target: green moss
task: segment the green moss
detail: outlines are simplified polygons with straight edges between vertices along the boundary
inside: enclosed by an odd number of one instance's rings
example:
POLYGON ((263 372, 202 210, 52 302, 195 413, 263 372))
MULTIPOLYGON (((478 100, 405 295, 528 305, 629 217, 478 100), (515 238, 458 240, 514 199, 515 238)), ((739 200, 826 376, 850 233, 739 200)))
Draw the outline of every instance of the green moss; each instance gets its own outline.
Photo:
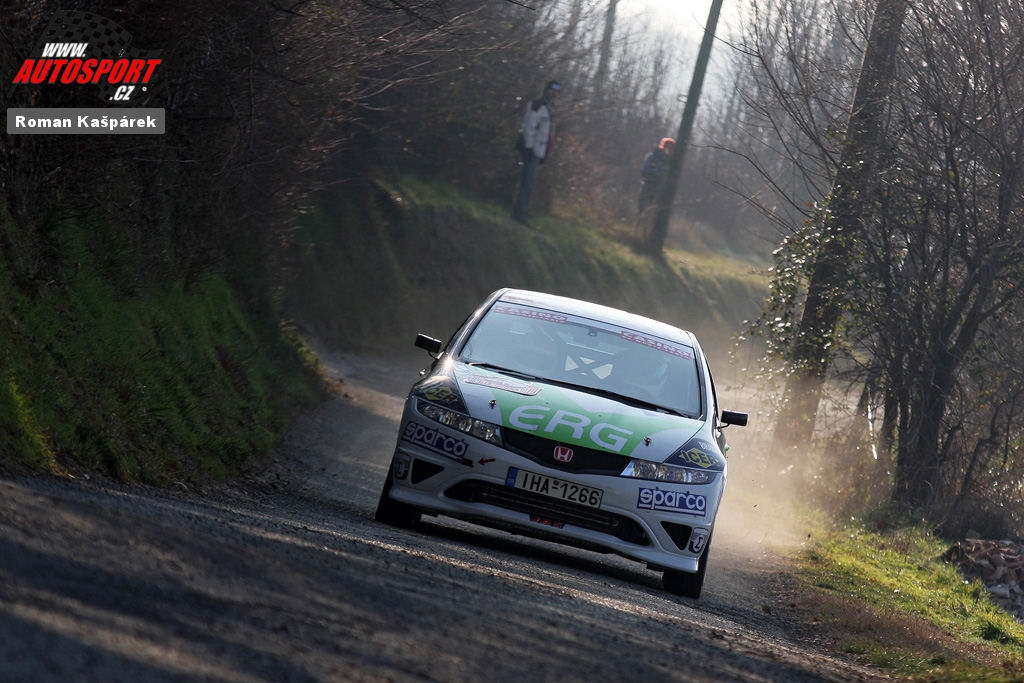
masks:
MULTIPOLYGON (((97 234, 89 225, 67 220, 50 223, 45 231, 48 279, 21 281, 2 265, 11 262, 11 255, 0 261, 0 318, 3 322, 4 367, 0 387, 0 426, 2 457, 33 467, 87 469, 125 481, 138 480, 160 484, 177 479, 226 476, 269 451, 289 409, 318 395, 316 369, 276 324, 255 326, 241 308, 233 290, 222 277, 210 276, 194 281, 151 282, 126 294, 102 244, 90 244, 97 234)), ((15 233, 20 229, 4 216, 4 229, 15 233)))
POLYGON ((52 451, 45 434, 29 407, 15 377, 0 378, 0 424, 3 428, 0 432, 0 453, 8 454, 11 459, 18 463, 40 468, 52 469, 55 464, 52 451))

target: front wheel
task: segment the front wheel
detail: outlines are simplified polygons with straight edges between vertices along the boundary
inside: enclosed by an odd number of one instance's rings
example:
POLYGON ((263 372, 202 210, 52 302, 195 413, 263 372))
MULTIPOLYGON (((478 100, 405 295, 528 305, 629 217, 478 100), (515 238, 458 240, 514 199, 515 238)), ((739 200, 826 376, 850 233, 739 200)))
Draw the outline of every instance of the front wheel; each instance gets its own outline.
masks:
POLYGON ((407 529, 415 527, 420 520, 421 514, 415 507, 391 499, 389 494, 393 484, 393 475, 390 466, 378 503, 375 514, 375 520, 388 525, 407 529))
POLYGON ((663 586, 668 592, 688 598, 698 599, 701 594, 705 576, 710 548, 710 538, 698 563, 698 569, 696 573, 690 573, 677 570, 665 570, 663 574, 663 586))

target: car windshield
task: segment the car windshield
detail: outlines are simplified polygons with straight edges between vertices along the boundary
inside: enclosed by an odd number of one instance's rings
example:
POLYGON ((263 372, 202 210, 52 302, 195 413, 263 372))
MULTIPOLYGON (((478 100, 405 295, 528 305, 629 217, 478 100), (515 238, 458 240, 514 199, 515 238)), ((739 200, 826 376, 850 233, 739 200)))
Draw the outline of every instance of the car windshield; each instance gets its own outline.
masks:
POLYGON ((698 371, 693 347, 633 330, 602 322, 522 305, 499 302, 486 313, 462 348, 459 357, 461 361, 571 385, 599 392, 608 392, 639 402, 695 417, 701 414, 698 371))

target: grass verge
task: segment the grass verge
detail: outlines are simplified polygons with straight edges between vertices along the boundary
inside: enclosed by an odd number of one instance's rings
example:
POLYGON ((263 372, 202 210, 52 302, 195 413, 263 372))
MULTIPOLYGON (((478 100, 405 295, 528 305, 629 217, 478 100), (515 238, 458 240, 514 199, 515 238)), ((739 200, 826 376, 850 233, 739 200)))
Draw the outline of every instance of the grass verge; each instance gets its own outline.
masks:
POLYGON ((875 531, 852 525, 820 534, 800 559, 805 590, 796 604, 802 621, 828 642, 829 647, 909 681, 1024 681, 1024 627, 992 602, 980 581, 964 579, 958 569, 940 559, 948 545, 918 526, 875 531))

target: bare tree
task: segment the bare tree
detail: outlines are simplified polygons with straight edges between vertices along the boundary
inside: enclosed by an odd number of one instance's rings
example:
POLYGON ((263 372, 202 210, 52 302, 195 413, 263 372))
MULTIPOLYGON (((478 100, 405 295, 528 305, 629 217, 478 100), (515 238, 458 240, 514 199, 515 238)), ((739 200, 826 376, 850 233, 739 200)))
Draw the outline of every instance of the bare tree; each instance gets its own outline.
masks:
POLYGON ((1020 429, 1017 391, 993 397, 986 383, 999 384, 1008 358, 994 348, 1019 349, 1001 319, 1018 313, 1022 299, 1024 240, 1024 84, 1020 79, 1024 9, 1016 2, 975 3, 961 6, 932 2, 914 7, 910 58, 901 64, 901 81, 906 82, 898 117, 899 163, 883 176, 884 212, 871 233, 873 249, 898 235, 903 259, 870 257, 896 289, 884 296, 906 322, 897 332, 870 313, 872 337, 884 346, 885 391, 896 414, 890 419, 898 425, 894 499, 915 507, 949 503, 951 493, 966 484, 950 475, 977 473, 977 453, 1020 429))
POLYGON ((833 182, 827 213, 822 214, 822 244, 815 258, 799 324, 795 330, 792 352, 792 372, 786 386, 782 410, 775 428, 775 451, 810 442, 827 371, 833 352, 836 328, 845 305, 847 290, 846 274, 865 220, 869 220, 874 207, 875 174, 884 155, 883 120, 895 71, 895 60, 901 28, 908 4, 907 0, 877 0, 845 135, 845 142, 833 182))
POLYGON ((604 95, 607 84, 609 68, 612 57, 612 39, 615 28, 616 10, 619 0, 608 0, 603 32, 599 50, 597 68, 593 79, 594 87, 593 106, 599 110, 604 107, 604 95))
MULTIPOLYGON (((963 509, 1020 520, 1024 515, 1015 502, 1024 461, 1018 443, 1024 424, 1018 375, 1007 369, 1022 365, 1021 344, 1011 330, 1022 314, 1024 191, 1024 84, 1020 80, 1024 8, 1009 0, 963 5, 934 0, 909 6, 886 116, 876 119, 877 151, 863 166, 872 169, 870 177, 855 177, 861 197, 852 197, 862 213, 829 252, 840 259, 827 265, 832 287, 818 309, 827 313, 814 355, 818 383, 828 375, 865 388, 860 406, 883 414, 874 436, 881 451, 893 449, 892 497, 895 502, 926 511, 932 519, 952 524, 963 509)), ((807 276, 820 271, 822 235, 836 241, 835 192, 830 203, 819 204, 815 214, 783 244, 774 282, 776 304, 760 321, 770 336, 790 342, 797 338, 796 322, 807 276)), ((828 160, 827 137, 807 125, 808 137, 828 160)), ((891 483, 882 467, 874 472, 880 483, 891 483)), ((805 409, 812 416, 819 402, 814 395, 805 409)))

